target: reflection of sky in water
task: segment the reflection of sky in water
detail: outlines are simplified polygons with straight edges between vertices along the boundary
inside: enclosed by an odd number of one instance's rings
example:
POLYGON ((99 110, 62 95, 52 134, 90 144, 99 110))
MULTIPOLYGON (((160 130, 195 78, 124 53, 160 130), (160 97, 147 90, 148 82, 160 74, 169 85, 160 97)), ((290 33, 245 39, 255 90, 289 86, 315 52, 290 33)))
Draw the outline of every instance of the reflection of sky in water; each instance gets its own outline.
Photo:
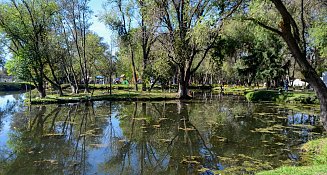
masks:
POLYGON ((288 118, 288 125, 299 124, 307 124, 314 125, 315 123, 315 116, 313 116, 301 113, 297 113, 293 115, 289 115, 288 118))
POLYGON ((14 101, 15 101, 15 97, 14 99, 13 95, 2 95, 4 96, 0 96, 0 109, 3 110, 5 109, 3 108, 5 108, 7 103, 14 101))
POLYGON ((119 128, 120 122, 118 118, 117 119, 118 111, 113 111, 110 118, 109 115, 107 120, 108 124, 103 133, 104 133, 103 137, 101 139, 101 143, 99 144, 103 145, 103 147, 92 149, 88 152, 89 162, 92 162, 93 167, 92 165, 90 172, 88 173, 95 173, 93 174, 102 173, 100 168, 99 165, 110 160, 107 159, 110 159, 112 155, 116 154, 115 150, 114 149, 111 144, 111 139, 116 139, 117 141, 121 139, 123 139, 123 132, 120 127, 119 128))
POLYGON ((0 131, 0 147, 5 147, 8 140, 8 133, 10 130, 10 118, 6 112, 2 113, 2 112, 6 110, 6 107, 8 103, 15 101, 15 97, 14 99, 13 95, 3 95, 1 96, 0 97, 0 109, 1 113, 0 120, 2 120, 3 126, 1 130, 0 131))
MULTIPOLYGON (((276 124, 287 126, 291 126, 295 124, 316 125, 317 116, 310 116, 306 114, 298 113, 291 114, 287 109, 282 110, 268 111, 266 106, 259 104, 255 104, 262 108, 258 112, 273 114, 280 112, 288 118, 276 119, 274 115, 262 115, 256 118, 252 117, 233 117, 251 115, 248 110, 249 106, 239 103, 226 104, 216 101, 216 103, 208 104, 187 103, 182 109, 189 111, 190 124, 194 124, 198 132, 189 131, 187 136, 192 142, 186 142, 184 134, 179 130, 175 130, 180 119, 176 110, 177 103, 162 104, 162 103, 153 104, 149 102, 145 109, 146 115, 153 116, 154 121, 147 121, 150 134, 142 135, 140 130, 133 129, 139 133, 134 133, 133 138, 129 138, 133 113, 136 107, 136 117, 143 118, 143 109, 140 104, 138 110, 134 103, 112 102, 94 102, 92 107, 81 104, 62 105, 57 116, 53 115, 48 118, 45 126, 50 126, 52 119, 55 124, 55 133, 64 133, 66 141, 71 138, 74 146, 78 143, 77 148, 81 151, 85 148, 87 152, 77 153, 85 156, 87 174, 96 174, 119 173, 123 168, 123 173, 140 173, 144 164, 144 171, 151 171, 152 165, 156 172, 172 169, 177 165, 181 168, 180 162, 187 156, 193 155, 201 157, 201 167, 212 169, 225 169, 238 165, 226 162, 216 156, 227 157, 237 160, 239 153, 265 161, 273 161, 262 157, 266 154, 271 154, 281 159, 299 160, 298 151, 291 148, 307 141, 311 133, 310 129, 296 126, 283 128, 278 136, 284 135, 287 139, 279 141, 274 140, 280 138, 269 133, 251 132, 259 128, 270 128, 276 124), (85 136, 86 140, 78 139, 82 132, 100 130, 93 139, 85 136), (160 138, 166 139, 165 134, 158 131, 165 131, 169 139, 178 136, 169 148, 160 138), (83 130, 79 131, 81 117, 87 117, 88 125, 83 130), (64 124, 67 113, 72 114, 68 120, 77 124, 64 124), (213 136, 227 138, 227 142, 215 140, 213 136), (159 130, 150 126, 158 123, 163 127, 159 130), (209 124, 217 120, 222 123, 214 127, 209 124), (83 110, 92 110, 89 115, 84 115, 83 110), (170 120, 158 120, 158 115, 170 120), (257 145, 263 145, 262 140, 267 145, 269 149, 257 145), (281 142, 285 144, 277 146, 274 142, 281 142), (164 116, 160 114, 166 109, 164 116), (289 150, 282 152, 282 148, 289 150), (145 156, 142 151, 148 152, 145 156), (246 137, 247 140, 239 141, 246 137), (198 112, 208 110, 210 112, 198 112), (273 123, 269 121, 274 118, 273 123), (185 147, 186 143, 191 144, 185 147), (174 135, 170 136, 171 131, 174 135), (116 157, 117 162, 113 161, 116 157)), ((8 113, 2 119, 3 123, 0 134, 0 149, 6 149, 7 135, 13 128, 9 125, 16 120, 22 122, 22 117, 11 116, 14 112, 22 110, 21 105, 15 104, 15 109, 8 113)), ((9 107, 8 102, 16 100, 14 94, 0 97, 0 109, 9 107)), ((39 116, 46 117, 49 112, 56 109, 55 105, 48 105, 47 112, 39 116)), ((137 129, 143 126, 139 120, 134 124, 137 129)), ((31 117, 35 117, 33 113, 25 113, 31 117)), ((49 159, 46 154, 44 159, 49 159)), ((194 167, 190 166, 187 168, 194 169, 194 167)), ((210 174, 209 169, 205 174, 210 174)), ((35 105, 36 111, 40 111, 35 105)))
POLYGON ((0 147, 6 146, 6 143, 8 139, 8 134, 7 136, 9 129, 10 131, 10 121, 7 121, 9 120, 5 118, 4 121, 4 125, 1 131, 0 132, 0 147))

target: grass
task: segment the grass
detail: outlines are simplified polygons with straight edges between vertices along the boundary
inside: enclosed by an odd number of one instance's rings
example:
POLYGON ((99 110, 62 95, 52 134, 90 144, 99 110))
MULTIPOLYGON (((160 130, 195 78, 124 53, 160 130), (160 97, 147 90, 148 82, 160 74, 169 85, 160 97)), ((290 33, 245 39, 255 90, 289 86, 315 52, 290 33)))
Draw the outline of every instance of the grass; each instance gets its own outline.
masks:
MULTIPOLYGON (((279 92, 279 90, 266 90, 265 88, 261 87, 253 87, 235 86, 231 86, 225 85, 223 88, 223 93, 227 94, 240 95, 244 95, 248 101, 254 102, 265 101, 281 103, 314 104, 319 104, 319 100, 318 99, 314 92, 293 91, 285 92, 279 92)), ((213 91, 220 92, 221 90, 220 86, 213 87, 213 91)))
POLYGON ((296 92, 294 93, 289 93, 286 99, 285 98, 285 102, 291 102, 307 104, 319 104, 319 101, 316 95, 312 92, 296 92))
MULTIPOLYGON (((131 90, 135 88, 135 85, 133 84, 112 84, 112 88, 115 89, 121 90, 126 89, 126 90, 129 89, 131 90)), ((89 84, 89 88, 92 89, 102 90, 107 89, 109 88, 110 84, 89 84)), ((210 85, 191 85, 190 84, 189 89, 196 89, 211 90, 212 88, 212 86, 210 85)), ((157 84, 155 85, 154 85, 153 89, 163 89, 161 88, 167 89, 171 88, 172 89, 177 89, 178 87, 178 85, 174 85, 166 86, 162 87, 161 85, 157 84)), ((138 84, 138 88, 140 89, 142 88, 142 84, 138 84)), ((66 84, 62 86, 64 87, 67 88, 70 86, 66 84)), ((151 87, 151 85, 149 84, 147 84, 147 88, 151 87)), ((80 88, 82 89, 85 87, 82 85, 80 85, 80 88)))
POLYGON ((282 167, 275 170, 261 172, 256 174, 259 175, 327 175, 327 165, 316 165, 314 166, 310 166, 292 167, 282 167))
MULTIPOLYGON (((142 92, 119 90, 115 90, 112 94, 112 95, 109 94, 105 91, 100 91, 98 90, 93 93, 83 93, 60 96, 56 94, 52 95, 47 95, 46 98, 34 98, 31 100, 31 104, 47 104, 68 103, 80 102, 89 101, 99 101, 103 100, 120 101, 142 101, 163 100, 170 100, 177 99, 177 93, 170 93, 154 91, 155 92, 142 92)), ((27 100, 26 98, 26 103, 30 103, 28 98, 27 100)))
POLYGON ((302 164, 304 164, 304 166, 287 166, 281 167, 277 169, 268 171, 264 171, 256 174, 261 175, 313 175, 327 175, 327 138, 323 138, 321 139, 314 140, 308 142, 302 146, 302 164))
MULTIPOLYGON (((225 85, 223 88, 223 92, 226 94, 240 95, 244 95, 249 92, 253 91, 259 88, 254 87, 250 87, 238 86, 231 86, 225 85)), ((217 86, 213 88, 213 91, 220 92, 221 92, 221 87, 219 86, 217 86)), ((258 87, 261 89, 262 89, 262 87, 258 87)))
POLYGON ((311 104, 319 104, 319 101, 316 95, 312 92, 297 92, 299 91, 291 92, 280 92, 276 90, 256 90, 258 91, 253 91, 247 92, 245 96, 247 100, 252 102, 265 101, 269 101, 283 103, 292 103, 311 104))

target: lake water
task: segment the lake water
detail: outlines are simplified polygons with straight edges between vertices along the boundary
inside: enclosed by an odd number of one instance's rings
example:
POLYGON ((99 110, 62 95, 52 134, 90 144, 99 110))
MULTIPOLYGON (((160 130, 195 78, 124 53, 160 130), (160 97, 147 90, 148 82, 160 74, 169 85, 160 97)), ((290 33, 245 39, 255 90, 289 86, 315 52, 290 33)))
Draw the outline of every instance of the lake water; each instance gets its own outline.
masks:
POLYGON ((248 103, 241 97, 204 94, 191 101, 141 102, 111 102, 107 101, 76 104, 35 106, 29 107, 23 105, 24 94, 0 95, 0 174, 22 174, 26 175, 39 174, 129 174, 212 174, 216 173, 231 174, 252 174, 258 171, 275 168, 282 165, 297 165, 299 161, 299 147, 307 141, 320 137, 323 130, 319 123, 319 118, 312 114, 317 113, 316 109, 308 107, 301 111, 294 109, 267 103, 248 103))

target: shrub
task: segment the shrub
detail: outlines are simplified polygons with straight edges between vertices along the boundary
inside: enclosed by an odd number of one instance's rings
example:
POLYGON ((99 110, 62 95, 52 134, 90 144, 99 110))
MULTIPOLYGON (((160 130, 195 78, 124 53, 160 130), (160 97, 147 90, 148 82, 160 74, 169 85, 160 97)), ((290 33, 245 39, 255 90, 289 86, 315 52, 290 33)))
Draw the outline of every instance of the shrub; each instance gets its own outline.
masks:
POLYGON ((246 94, 246 97, 248 101, 274 101, 279 97, 279 93, 275 91, 270 91, 266 90, 268 91, 253 91, 246 94))

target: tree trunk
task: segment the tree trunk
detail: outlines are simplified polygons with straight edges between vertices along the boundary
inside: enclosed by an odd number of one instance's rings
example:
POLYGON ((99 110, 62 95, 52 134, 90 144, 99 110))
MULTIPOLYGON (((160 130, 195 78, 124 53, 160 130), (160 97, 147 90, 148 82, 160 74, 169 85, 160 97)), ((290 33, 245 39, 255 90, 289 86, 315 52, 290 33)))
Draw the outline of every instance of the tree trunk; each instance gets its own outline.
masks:
POLYGON ((84 89, 85 88, 84 92, 86 93, 90 93, 89 85, 88 78, 87 76, 85 79, 84 77, 84 87, 85 85, 84 89))
POLYGON ((192 97, 189 95, 189 91, 188 89, 190 77, 190 72, 189 70, 185 71, 184 67, 180 67, 180 73, 179 84, 178 97, 181 99, 188 99, 192 97))
POLYGON ((57 88, 59 92, 59 96, 63 96, 63 93, 61 85, 60 85, 58 80, 55 75, 53 75, 55 79, 54 81, 49 78, 45 75, 42 76, 46 79, 44 80, 47 80, 52 86, 57 88))
POLYGON ((180 99, 187 99, 191 97, 188 95, 188 87, 187 83, 184 82, 186 81, 180 81, 179 84, 179 88, 178 95, 180 99))
POLYGON ((76 93, 76 87, 72 84, 70 84, 71 89, 72 93, 76 93))
POLYGON ((45 98, 46 96, 46 90, 45 88, 43 78, 44 80, 43 74, 44 76, 43 72, 43 68, 41 67, 39 71, 39 75, 37 77, 37 85, 36 87, 39 93, 40 98, 45 98))
POLYGON ((147 87, 146 88, 146 83, 145 79, 146 79, 145 73, 147 66, 147 60, 145 57, 143 60, 143 68, 142 79, 141 77, 142 81, 142 91, 146 91, 147 87))
MULTIPOLYGON (((278 32, 284 39, 298 64, 300 68, 302 73, 306 79, 306 80, 313 88, 316 93, 318 98, 320 102, 320 106, 321 114, 320 119, 327 131, 327 88, 323 81, 322 81, 317 73, 307 60, 306 57, 306 49, 304 46, 301 51, 301 48, 299 39, 300 33, 295 29, 299 29, 293 18, 284 5, 281 0, 271 0, 275 5, 277 9, 280 13, 283 19, 282 32, 278 32)), ((306 41, 301 41, 304 43, 306 41)))
POLYGON ((58 87, 59 95, 59 96, 63 96, 63 92, 61 86, 58 87))
POLYGON ((135 90, 138 91, 137 77, 135 64, 134 57, 134 50, 133 50, 131 45, 130 44, 131 59, 132 62, 133 76, 135 84, 135 90))
POLYGON ((110 75, 109 82, 110 80, 109 84, 110 82, 109 90, 109 94, 112 95, 112 73, 110 73, 110 75))
POLYGON ((37 89, 39 93, 40 98, 45 98, 46 96, 46 92, 44 86, 43 80, 42 80, 38 82, 37 89))
MULTIPOLYGON (((142 78, 142 91, 146 91, 145 73, 146 71, 148 59, 148 54, 149 54, 148 50, 147 52, 148 48, 146 48, 151 46, 148 46, 147 28, 145 22, 145 15, 143 10, 141 10, 141 19, 142 37, 142 44, 143 62, 143 70, 141 80, 142 78)), ((144 7, 144 3, 143 1, 139 1, 141 7, 144 7)))
POLYGON ((149 89, 149 92, 151 92, 151 91, 159 79, 161 77, 158 76, 153 82, 149 89))
POLYGON ((146 80, 145 82, 146 77, 146 73, 145 73, 147 66, 147 56, 145 55, 144 54, 146 54, 144 50, 143 52, 143 67, 142 78, 141 77, 142 81, 142 91, 146 91, 147 87, 146 86, 146 80))

